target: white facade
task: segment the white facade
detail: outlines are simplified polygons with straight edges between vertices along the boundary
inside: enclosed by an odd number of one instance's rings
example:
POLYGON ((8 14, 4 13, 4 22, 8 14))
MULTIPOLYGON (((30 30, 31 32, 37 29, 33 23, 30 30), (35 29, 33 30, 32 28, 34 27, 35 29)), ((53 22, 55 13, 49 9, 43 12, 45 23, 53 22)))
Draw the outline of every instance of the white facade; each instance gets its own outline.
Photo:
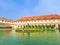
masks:
POLYGON ((14 27, 16 28, 23 28, 24 25, 29 25, 27 24, 32 25, 47 25, 51 24, 51 25, 55 24, 56 26, 60 25, 60 19, 54 19, 50 20, 41 20, 31 21, 27 21, 19 22, 17 23, 16 21, 15 25, 18 25, 14 27))
POLYGON ((28 21, 24 21, 20 22, 22 21, 18 22, 11 22, 1 21, 0 19, 0 23, 6 23, 11 25, 13 29, 14 28, 23 28, 24 25, 29 25, 27 24, 32 25, 47 25, 51 24, 51 25, 55 24, 57 28, 59 24, 60 26, 60 19, 53 19, 51 20, 36 20, 28 21))

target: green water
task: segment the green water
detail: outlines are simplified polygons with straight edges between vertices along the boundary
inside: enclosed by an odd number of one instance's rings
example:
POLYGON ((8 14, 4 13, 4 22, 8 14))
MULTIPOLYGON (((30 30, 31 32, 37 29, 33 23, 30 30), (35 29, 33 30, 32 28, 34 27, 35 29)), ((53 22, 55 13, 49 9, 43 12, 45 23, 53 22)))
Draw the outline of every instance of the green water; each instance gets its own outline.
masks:
POLYGON ((46 32, 29 32, 25 33, 21 32, 9 31, 0 31, 0 45, 60 45, 60 32, 59 31, 53 32, 49 31, 51 32, 47 31, 49 32, 44 31, 46 32))

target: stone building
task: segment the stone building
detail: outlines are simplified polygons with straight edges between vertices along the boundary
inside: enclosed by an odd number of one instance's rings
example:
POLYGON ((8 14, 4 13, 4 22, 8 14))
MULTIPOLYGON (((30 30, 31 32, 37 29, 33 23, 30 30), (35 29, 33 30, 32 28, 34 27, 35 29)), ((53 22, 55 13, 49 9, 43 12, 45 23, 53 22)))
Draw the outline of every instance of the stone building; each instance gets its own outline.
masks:
POLYGON ((17 20, 16 23, 16 27, 14 28, 23 28, 23 26, 25 26, 29 24, 30 25, 55 25, 57 29, 58 28, 60 27, 60 15, 54 14, 50 14, 50 15, 38 16, 25 17, 23 17, 17 20))
MULTIPOLYGON (((9 28, 9 26, 13 28, 13 29, 18 28, 23 28, 23 26, 30 25, 34 25, 32 26, 37 25, 55 25, 57 27, 55 28, 60 28, 60 15, 55 14, 51 14, 49 15, 37 16, 24 17, 21 18, 15 21, 11 20, 8 20, 4 18, 0 18, 0 24, 3 24, 7 25, 9 28)), ((1 26, 2 25, 0 25, 0 26, 1 26)))

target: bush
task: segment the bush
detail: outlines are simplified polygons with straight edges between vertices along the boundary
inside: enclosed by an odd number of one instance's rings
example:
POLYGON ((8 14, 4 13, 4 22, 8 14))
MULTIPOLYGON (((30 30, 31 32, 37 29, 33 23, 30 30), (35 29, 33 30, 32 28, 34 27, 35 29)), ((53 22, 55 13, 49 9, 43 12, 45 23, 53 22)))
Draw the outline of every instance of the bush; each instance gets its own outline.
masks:
POLYGON ((17 30, 21 30, 23 29, 17 28, 15 29, 17 30))

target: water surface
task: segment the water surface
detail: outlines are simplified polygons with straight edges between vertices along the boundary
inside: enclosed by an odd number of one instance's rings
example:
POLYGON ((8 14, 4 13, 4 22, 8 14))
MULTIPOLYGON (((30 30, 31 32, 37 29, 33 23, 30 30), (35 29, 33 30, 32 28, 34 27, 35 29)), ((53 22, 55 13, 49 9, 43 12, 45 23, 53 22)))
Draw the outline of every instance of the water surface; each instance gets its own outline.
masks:
POLYGON ((21 32, 9 31, 0 31, 0 45, 60 45, 60 32, 59 31, 53 32, 49 31, 39 32, 27 32, 25 33, 21 32))

